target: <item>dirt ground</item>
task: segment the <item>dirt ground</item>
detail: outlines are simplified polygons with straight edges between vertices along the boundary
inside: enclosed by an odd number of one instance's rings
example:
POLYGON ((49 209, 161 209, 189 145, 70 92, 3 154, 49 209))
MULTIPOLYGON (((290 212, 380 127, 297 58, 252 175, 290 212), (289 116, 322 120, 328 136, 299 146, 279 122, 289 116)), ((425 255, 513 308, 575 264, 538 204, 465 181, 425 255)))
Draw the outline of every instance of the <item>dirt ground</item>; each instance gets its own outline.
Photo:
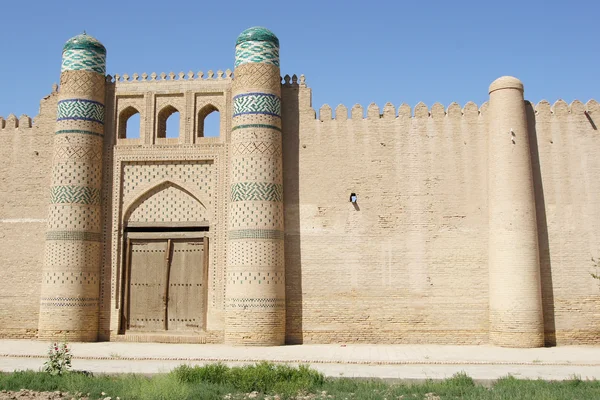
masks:
POLYGON ((67 393, 57 391, 55 392, 38 392, 25 389, 16 392, 4 390, 0 391, 0 400, 69 400, 73 399, 80 400, 89 400, 89 397, 74 396, 67 393))

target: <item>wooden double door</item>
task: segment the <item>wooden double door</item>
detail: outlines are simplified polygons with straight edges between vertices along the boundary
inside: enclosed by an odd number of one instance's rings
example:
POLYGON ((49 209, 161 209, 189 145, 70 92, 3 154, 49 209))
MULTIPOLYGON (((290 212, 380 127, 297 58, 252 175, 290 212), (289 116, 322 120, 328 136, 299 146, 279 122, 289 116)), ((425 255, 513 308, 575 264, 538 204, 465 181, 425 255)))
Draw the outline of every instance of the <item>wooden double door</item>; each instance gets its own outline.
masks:
POLYGON ((207 284, 208 238, 157 238, 153 239, 139 238, 127 238, 127 245, 122 330, 142 332, 179 331, 199 331, 205 329, 207 284))

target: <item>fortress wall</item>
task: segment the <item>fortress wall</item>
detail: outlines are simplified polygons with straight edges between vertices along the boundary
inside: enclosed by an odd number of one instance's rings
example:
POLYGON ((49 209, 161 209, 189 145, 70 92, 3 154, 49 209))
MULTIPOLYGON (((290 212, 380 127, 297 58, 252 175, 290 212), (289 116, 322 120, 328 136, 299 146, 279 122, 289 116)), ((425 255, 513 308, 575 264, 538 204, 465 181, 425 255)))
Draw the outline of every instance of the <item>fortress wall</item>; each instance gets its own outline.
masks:
POLYGON ((599 259, 600 253, 600 134, 597 129, 600 124, 600 107, 597 102, 591 101, 586 104, 576 101, 568 105, 563 101, 558 101, 551 106, 548 102, 544 101, 529 109, 531 130, 534 116, 540 167, 536 180, 537 208, 545 327, 547 343, 560 345, 593 343, 597 345, 600 335, 600 282, 592 277, 589 273, 599 273, 600 269, 595 268, 591 258, 599 259))
POLYGON ((4 120, 0 119, 0 184, 0 251, 2 257, 0 287, 0 338, 31 338, 37 335, 40 298, 41 273, 44 256, 46 220, 48 208, 50 173, 53 154, 53 134, 56 109, 57 93, 55 92, 41 101, 40 113, 33 121, 27 116, 15 117, 11 115, 4 120))
POLYGON ((337 107, 334 119, 330 106, 321 107, 318 118, 310 107, 310 89, 301 86, 283 91, 284 105, 284 153, 286 214, 286 257, 288 304, 287 342, 312 343, 342 342, 389 343, 486 343, 488 327, 487 200, 487 133, 484 104, 480 111, 475 104, 428 107, 419 103, 413 111, 403 104, 396 113, 394 105, 386 104, 382 111, 372 103, 365 112, 360 106, 353 107, 349 114, 344 106, 337 107), (300 112, 296 116, 284 104, 297 96, 300 112), (294 143, 293 134, 296 117, 300 140, 294 143), (358 195, 356 206, 348 200, 352 191, 358 195))

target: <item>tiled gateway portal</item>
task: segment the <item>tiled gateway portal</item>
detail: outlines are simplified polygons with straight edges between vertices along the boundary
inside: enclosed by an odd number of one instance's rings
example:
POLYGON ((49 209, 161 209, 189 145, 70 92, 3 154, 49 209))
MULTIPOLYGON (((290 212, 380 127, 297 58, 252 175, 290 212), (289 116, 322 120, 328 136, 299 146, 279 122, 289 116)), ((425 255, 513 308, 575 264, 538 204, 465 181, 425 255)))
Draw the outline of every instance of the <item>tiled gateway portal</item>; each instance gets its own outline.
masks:
POLYGON ((264 344, 283 344, 285 331, 285 292, 283 238, 283 195, 279 45, 276 36, 262 28, 251 28, 240 35, 236 49, 236 80, 232 83, 231 72, 209 73, 207 81, 191 72, 187 80, 143 75, 108 81, 104 91, 104 47, 85 33, 69 41, 77 45, 64 50, 63 75, 58 113, 60 132, 73 137, 57 135, 55 150, 55 183, 52 189, 52 204, 42 308, 54 307, 59 310, 41 314, 54 317, 40 319, 40 338, 59 338, 66 331, 70 340, 146 340, 264 344), (220 113, 220 131, 217 137, 204 137, 204 118, 212 112, 220 113), (165 136, 166 120, 178 111, 181 129, 177 138, 165 136), (127 133, 128 120, 138 113, 140 117, 139 138, 127 133), (62 278, 65 272, 79 281, 77 287, 62 278), (71 69, 86 70, 85 76, 67 76, 71 69), (226 234, 230 241, 226 258, 226 234), (84 250, 72 250, 74 244, 84 250))

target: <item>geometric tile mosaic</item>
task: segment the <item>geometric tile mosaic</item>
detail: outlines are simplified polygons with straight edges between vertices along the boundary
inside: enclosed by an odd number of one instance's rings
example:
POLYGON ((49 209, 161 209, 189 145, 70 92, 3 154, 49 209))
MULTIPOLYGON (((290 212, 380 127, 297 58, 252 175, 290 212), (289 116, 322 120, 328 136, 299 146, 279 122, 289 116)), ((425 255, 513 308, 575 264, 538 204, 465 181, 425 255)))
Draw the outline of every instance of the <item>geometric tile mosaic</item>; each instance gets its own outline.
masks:
POLYGON ((247 41, 237 45, 235 53, 235 67, 247 63, 258 63, 271 64, 276 66, 280 66, 279 59, 279 47, 274 43, 263 41, 247 41))
POLYGON ((283 201, 283 185, 279 184, 260 182, 240 182, 232 185, 231 188, 231 201, 235 202, 238 201, 272 201, 279 202, 283 201))
POLYGON ((53 186, 51 189, 51 204, 56 204, 73 203, 91 205, 96 205, 100 204, 101 198, 101 189, 77 186, 53 186))
POLYGON ((55 240, 78 241, 89 241, 98 242, 102 241, 102 233, 90 232, 68 231, 47 231, 46 234, 46 240, 55 240))
POLYGON ((80 120, 91 121, 103 124, 104 122, 105 109, 103 104, 95 101, 82 99, 70 99, 66 100, 62 100, 58 102, 57 121, 66 120, 80 120))
POLYGON ((240 129, 256 128, 273 129, 278 131, 280 132, 283 130, 279 127, 274 125, 264 124, 244 124, 240 125, 237 125, 232 128, 232 132, 233 131, 240 129))
POLYGON ((245 229, 241 230, 228 230, 228 239, 231 240, 254 239, 271 239, 284 240, 284 232, 279 230, 257 229, 245 229))
POLYGON ((278 309, 285 308, 285 299, 279 298, 228 298, 226 301, 226 307, 233 309, 257 309, 278 309))
POLYGON ((244 93, 233 97, 234 101, 233 116, 248 114, 264 114, 279 117, 281 114, 281 105, 280 98, 277 96, 272 94, 258 93, 244 93))
POLYGON ((61 72, 68 71, 79 70, 92 71, 104 75, 106 72, 106 55, 97 53, 93 51, 81 49, 76 49, 74 50, 67 50, 63 52, 61 72))

